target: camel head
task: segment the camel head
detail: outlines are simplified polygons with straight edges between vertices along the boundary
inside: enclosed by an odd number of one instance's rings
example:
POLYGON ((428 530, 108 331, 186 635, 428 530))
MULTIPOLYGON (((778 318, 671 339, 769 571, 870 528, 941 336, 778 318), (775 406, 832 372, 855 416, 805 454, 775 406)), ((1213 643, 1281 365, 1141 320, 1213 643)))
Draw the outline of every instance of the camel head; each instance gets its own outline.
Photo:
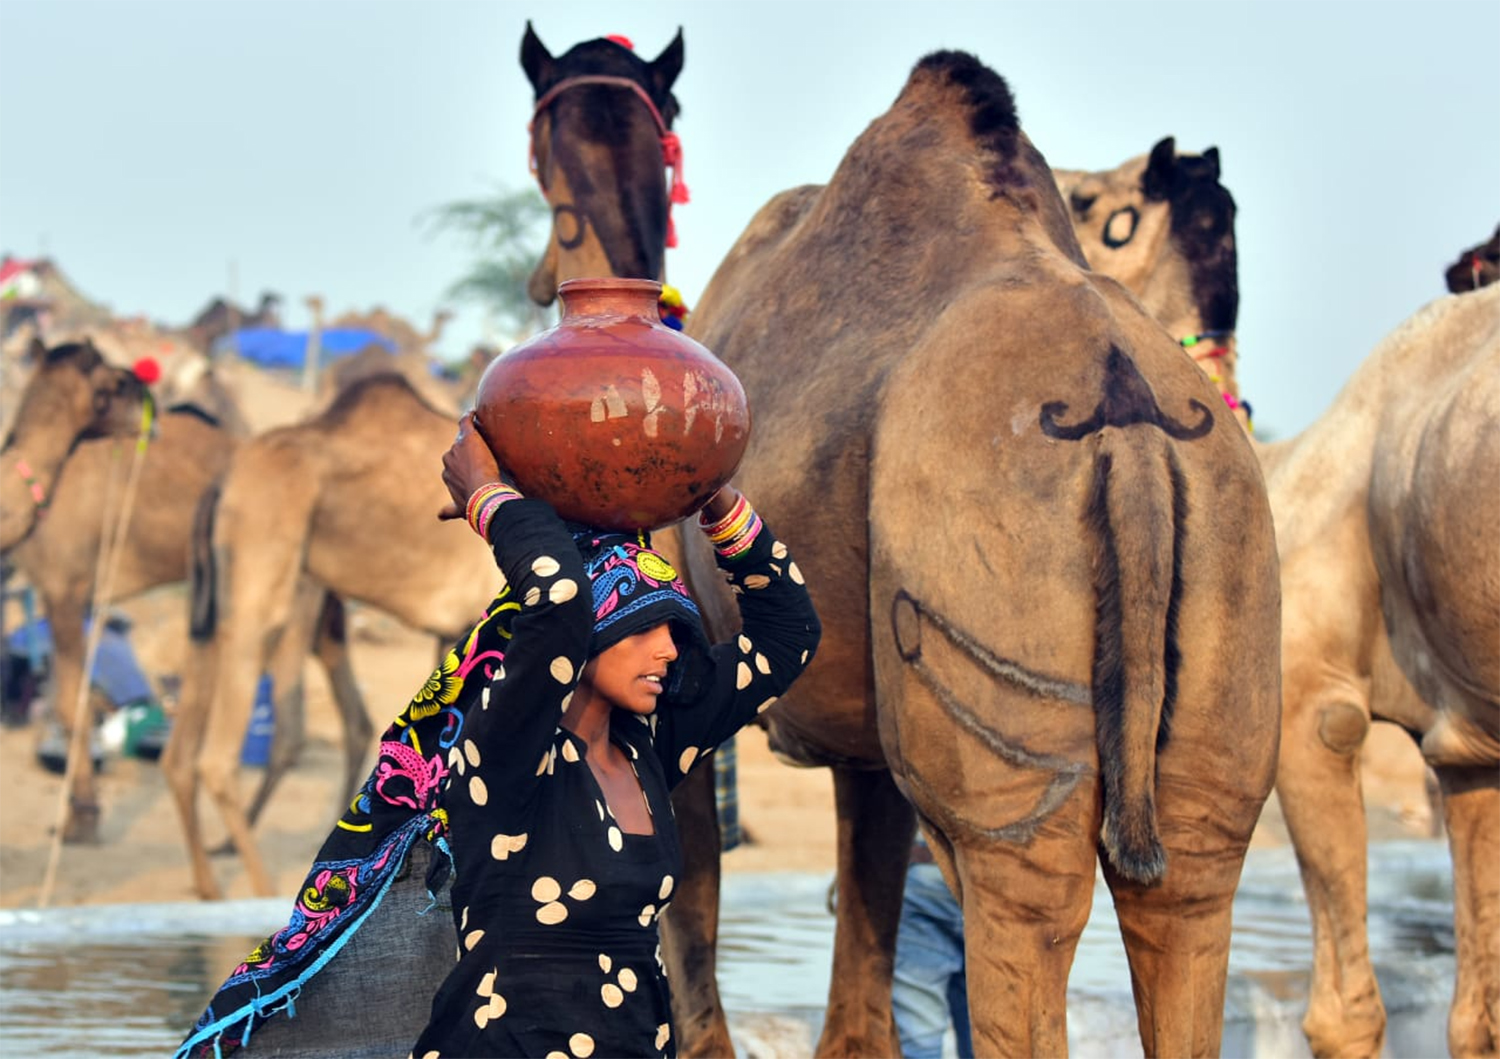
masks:
POLYGON ((110 436, 137 437, 145 420, 145 408, 153 402, 148 385, 133 371, 108 364, 89 339, 78 342, 70 342, 48 350, 35 343, 32 354, 38 365, 23 394, 6 449, 38 436, 67 438, 66 448, 79 440, 110 436))
POLYGON ((1455 294, 1477 290, 1500 279, 1500 225, 1487 242, 1479 244, 1463 252, 1460 256, 1445 272, 1445 280, 1448 291, 1455 294))
POLYGON ((539 305, 551 305, 561 281, 598 275, 662 280, 670 230, 670 204, 686 201, 686 189, 675 180, 680 167, 680 148, 670 128, 680 109, 671 89, 683 66, 682 30, 655 60, 645 61, 617 39, 586 40, 554 59, 528 22, 519 58, 537 99, 531 129, 534 169, 554 219, 546 255, 529 280, 527 293, 539 305), (669 186, 665 169, 673 167, 674 179, 669 186))
POLYGON ((1148 311, 1178 340, 1204 335, 1226 338, 1235 330, 1238 309, 1237 260, 1234 230, 1235 202, 1221 182, 1218 148, 1210 148, 1201 155, 1177 154, 1172 136, 1156 143, 1149 155, 1137 157, 1110 171, 1094 173, 1057 172, 1059 186, 1068 202, 1078 236, 1091 268, 1117 279, 1136 293, 1148 311))

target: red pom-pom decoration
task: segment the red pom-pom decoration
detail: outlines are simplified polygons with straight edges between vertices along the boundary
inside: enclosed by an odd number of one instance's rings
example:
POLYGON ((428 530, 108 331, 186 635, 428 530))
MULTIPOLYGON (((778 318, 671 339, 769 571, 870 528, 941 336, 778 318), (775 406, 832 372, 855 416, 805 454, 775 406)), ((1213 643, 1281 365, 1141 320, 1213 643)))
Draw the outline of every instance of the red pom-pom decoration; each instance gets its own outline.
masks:
POLYGON ((605 39, 621 46, 629 50, 634 51, 634 47, 633 43, 628 37, 618 34, 606 35, 605 39))
POLYGON ((140 381, 148 385, 154 384, 161 377, 161 370, 158 362, 154 357, 145 356, 137 360, 133 367, 133 372, 140 381))

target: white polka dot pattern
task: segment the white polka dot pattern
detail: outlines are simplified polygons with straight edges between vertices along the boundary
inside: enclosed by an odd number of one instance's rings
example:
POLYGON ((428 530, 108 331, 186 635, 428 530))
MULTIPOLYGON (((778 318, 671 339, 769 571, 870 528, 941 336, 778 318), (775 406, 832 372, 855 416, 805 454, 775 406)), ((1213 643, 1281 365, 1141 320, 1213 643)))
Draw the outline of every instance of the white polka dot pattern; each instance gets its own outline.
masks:
POLYGON ((481 776, 476 775, 470 778, 469 787, 469 795, 472 802, 477 806, 485 806, 488 801, 488 789, 481 776))
POLYGON ((561 885, 553 877, 543 876, 535 880, 531 890, 531 897, 538 902, 553 902, 562 894, 561 885))
POLYGON ((617 1008, 623 1003, 624 995, 620 987, 612 983, 605 983, 601 988, 601 998, 606 1007, 617 1008))
POLYGON ((661 900, 665 901, 673 891, 675 883, 673 876, 669 875, 665 875, 662 880, 658 895, 661 900))
POLYGON ((750 668, 744 661, 740 661, 737 666, 736 671, 736 689, 742 691, 749 686, 753 678, 750 668))
POLYGON ((560 579, 550 589, 548 595, 550 602, 557 605, 565 603, 573 599, 578 593, 578 584, 571 579, 560 579))
POLYGON ((497 834, 493 837, 491 845, 491 853, 495 860, 505 861, 511 853, 522 851, 529 839, 527 834, 523 833, 518 835, 497 834))
POLYGON ((557 656, 550 665, 549 670, 554 679, 560 684, 569 685, 573 683, 574 667, 570 659, 564 656, 557 656))
POLYGON ((474 767, 479 767, 481 760, 478 747, 472 739, 466 739, 463 744, 463 753, 469 764, 474 767))
POLYGON ((678 761, 679 770, 684 774, 688 773, 698 756, 699 752, 698 748, 690 746, 683 750, 678 761))
POLYGON ((667 1043, 670 1039, 670 1023, 663 1023, 658 1026, 657 1033, 654 1044, 655 1048, 659 1050, 664 1048, 667 1043))
POLYGON ((554 557, 543 555, 534 560, 531 567, 532 572, 542 577, 553 577, 562 570, 560 564, 554 557))
POLYGON ((592 1037, 582 1032, 573 1034, 569 1041, 569 1047, 572 1054, 580 1059, 587 1059, 594 1051, 595 1043, 592 1037))
POLYGON ((597 891, 596 884, 590 879, 580 879, 574 883, 568 892, 568 896, 578 901, 585 901, 591 898, 597 891))
POLYGON ((608 830, 608 842, 611 848, 617 852, 621 851, 623 847, 623 839, 621 830, 615 826, 611 826, 608 830))

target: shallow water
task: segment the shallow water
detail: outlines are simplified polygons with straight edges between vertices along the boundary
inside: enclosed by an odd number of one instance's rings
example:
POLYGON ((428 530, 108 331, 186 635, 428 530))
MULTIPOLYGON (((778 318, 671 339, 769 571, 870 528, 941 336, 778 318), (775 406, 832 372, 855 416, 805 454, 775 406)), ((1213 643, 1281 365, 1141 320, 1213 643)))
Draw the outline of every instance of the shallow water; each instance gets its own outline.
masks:
MULTIPOLYGON (((0 1056, 79 1057, 171 1054, 227 971, 269 933, 283 925, 288 905, 281 899, 240 902, 105 906, 36 911, 0 911, 0 1056)), ((826 908, 829 876, 779 873, 724 877, 719 980, 741 1056, 809 1055, 816 1041, 829 979, 833 921, 826 908)), ((1433 842, 1376 844, 1370 856, 1370 942, 1391 1021, 1388 1056, 1444 1055, 1446 1010, 1452 987, 1451 873, 1445 844, 1433 842)), ((1308 1054, 1300 1032, 1311 947, 1307 911, 1290 849, 1254 851, 1237 894, 1223 1052, 1227 1056, 1298 1056, 1308 1054)), ((1114 924, 1108 891, 1097 887, 1094 914, 1079 946, 1069 988, 1069 1042, 1075 1056, 1140 1054, 1125 958, 1114 924)))

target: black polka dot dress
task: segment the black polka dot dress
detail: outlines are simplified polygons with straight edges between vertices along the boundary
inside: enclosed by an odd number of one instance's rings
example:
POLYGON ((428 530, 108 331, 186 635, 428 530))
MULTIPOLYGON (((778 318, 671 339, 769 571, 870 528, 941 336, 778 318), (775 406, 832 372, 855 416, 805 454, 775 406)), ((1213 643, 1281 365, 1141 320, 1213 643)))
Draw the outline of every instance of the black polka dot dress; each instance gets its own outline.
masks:
POLYGON ((655 830, 650 834, 626 834, 615 820, 586 760, 586 743, 559 725, 587 654, 594 617, 583 560, 563 524, 547 505, 519 499, 502 505, 490 527, 497 558, 517 607, 502 659, 466 716, 461 740, 450 751, 443 795, 455 874, 452 894, 457 964, 433 997, 430 1021, 411 1051, 414 1057, 534 1056, 549 1059, 676 1055, 668 985, 659 950, 658 922, 681 875, 681 856, 668 793, 709 751, 774 702, 809 662, 819 635, 817 618, 788 550, 763 525, 750 548, 720 563, 739 599, 743 630, 733 641, 713 647, 693 702, 665 701, 648 718, 615 709, 609 736, 629 760, 639 779, 655 830))

